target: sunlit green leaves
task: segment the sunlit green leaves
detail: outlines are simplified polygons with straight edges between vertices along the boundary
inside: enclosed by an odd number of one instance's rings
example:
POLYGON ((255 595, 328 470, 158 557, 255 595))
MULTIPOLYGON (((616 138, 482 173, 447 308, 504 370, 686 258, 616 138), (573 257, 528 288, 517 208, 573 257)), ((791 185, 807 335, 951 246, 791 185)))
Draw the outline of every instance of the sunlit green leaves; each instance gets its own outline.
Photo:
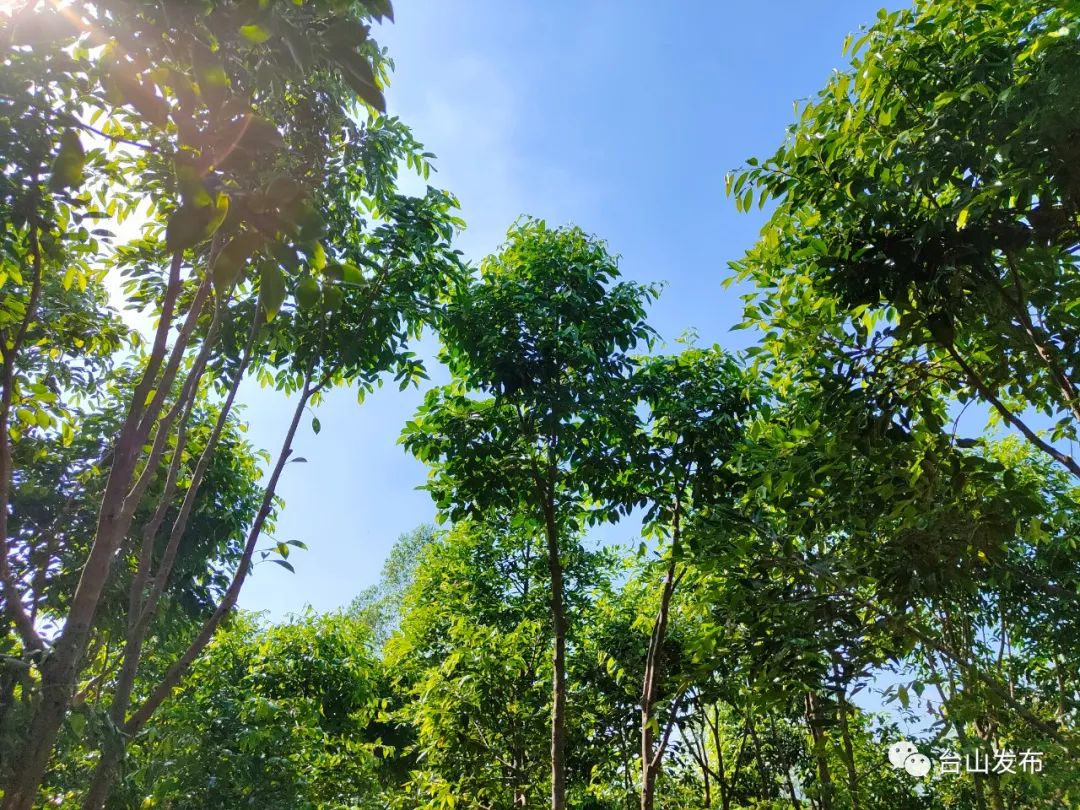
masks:
POLYGON ((265 42, 271 37, 271 32, 262 26, 257 24, 242 25, 239 30, 242 37, 249 42, 257 45, 265 42))
POLYGON ((53 191, 76 190, 83 184, 86 159, 86 154, 77 132, 72 129, 65 129, 61 136, 60 148, 53 162, 49 184, 53 191))
MULTIPOLYGON (((851 71, 836 75, 813 102, 805 105, 787 143, 768 160, 753 161, 728 184, 740 211, 749 207, 752 188, 778 200, 761 242, 734 266, 740 278, 755 281, 760 291, 746 311, 747 321, 767 333, 764 349, 772 360, 834 356, 856 379, 864 368, 892 375, 898 391, 912 403, 936 387, 947 397, 977 397, 1011 428, 1023 430, 1036 411, 1073 424, 1058 436, 1076 435, 1078 414, 1073 336, 1080 325, 1066 303, 1080 295, 1080 280, 1075 253, 1080 235, 1080 200, 1070 144, 1079 105, 1080 50, 1076 38, 1055 35, 1076 21, 1068 10, 1040 2, 993 3, 978 11, 954 9, 943 3, 919 2, 913 8, 885 15, 854 45, 851 71), (863 309, 886 316, 869 330, 858 324, 863 309)), ((1033 443, 1078 475, 1080 465, 1033 437, 1033 443)))
MULTIPOLYGON (((189 623, 214 615, 227 588, 249 572, 239 556, 266 514, 270 531, 278 502, 268 493, 269 513, 250 502, 260 466, 226 420, 223 433, 212 431, 203 412, 188 420, 185 402, 234 401, 225 392, 247 374, 287 392, 306 387, 313 402, 331 387, 353 383, 362 392, 392 375, 403 387, 424 379, 423 366, 408 344, 440 319, 446 292, 465 271, 449 243, 460 222, 452 195, 433 189, 418 198, 398 193, 399 165, 426 174, 430 157, 399 120, 377 118, 389 67, 384 53, 370 37, 369 21, 391 16, 390 4, 290 3, 126 5, 106 2, 63 9, 32 3, 0 18, 0 146, 6 167, 0 190, 1 337, 5 340, 5 368, 18 367, 19 384, 5 383, 6 433, 21 483, 40 473, 38 504, 28 504, 65 533, 18 518, 15 577, 26 593, 7 594, 32 608, 41 627, 63 627, 72 591, 96 535, 94 517, 108 469, 133 463, 145 489, 137 487, 130 535, 101 541, 118 543, 114 561, 94 583, 103 597, 91 637, 75 639, 72 653, 98 678, 106 664, 99 641, 118 651, 118 627, 135 628, 146 592, 137 579, 175 555, 162 600, 146 607, 148 638, 176 636, 177 645, 135 642, 125 669, 147 653, 136 694, 141 702, 195 634, 189 623), (206 485, 224 500, 221 508, 180 509, 179 500, 199 476, 202 443, 212 435, 221 448, 208 456, 206 485), (112 307, 130 309, 162 323, 161 340, 148 342, 124 328, 112 307), (198 524, 198 537, 173 544, 174 522, 198 524), (67 512, 59 519, 43 499, 60 497, 67 512), (100 451, 126 443, 144 427, 128 454, 100 451), (145 368, 149 374, 134 406, 128 400, 145 368), (357 96, 374 108, 368 121, 357 115, 357 96), (378 208, 378 217, 363 218, 363 200, 378 208), (115 419, 142 412, 121 430, 115 419)), ((97 743, 103 714, 79 713, 87 739, 65 740, 58 751, 97 743)), ((278 721, 285 705, 277 696, 253 701, 255 721, 278 721)), ((53 769, 59 781, 87 777, 84 764, 53 769)), ((350 740, 343 740, 330 758, 356 765, 350 740)), ((125 697, 113 702, 114 732, 132 707, 125 697)), ((29 706, 41 672, 36 672, 18 698, 29 706)), ((273 562, 291 569, 287 543, 276 547, 273 562)), ((236 741, 242 751, 258 750, 259 732, 236 741)), ((357 795, 336 796, 318 805, 352 806, 357 795)), ((59 684, 57 693, 69 699, 79 684, 59 684)), ((104 707, 116 679, 97 691, 104 707)), ((4 751, 13 751, 6 713, 4 751)))
POLYGON ((394 752, 379 745, 385 727, 379 723, 383 676, 379 663, 367 651, 368 630, 353 617, 305 615, 288 624, 263 628, 249 616, 238 616, 233 625, 216 640, 193 674, 185 700, 167 708, 155 732, 138 745, 130 777, 132 786, 162 805, 196 796, 203 802, 224 807, 252 801, 269 810, 284 810, 304 806, 347 807, 378 790, 380 759, 394 752), (172 763, 167 775, 159 774, 158 763, 164 759, 172 763))
POLYGON ((266 320, 271 322, 277 315, 279 310, 287 295, 287 291, 285 277, 281 269, 276 263, 267 261, 262 263, 260 267, 259 308, 266 320))
POLYGON ((166 246, 170 252, 181 252, 193 247, 210 238, 224 222, 229 210, 229 196, 222 192, 211 198, 209 194, 200 195, 197 202, 186 202, 177 209, 170 218, 166 231, 166 246))
POLYGON ((298 305, 302 308, 309 309, 316 307, 320 299, 320 290, 319 285, 315 278, 308 276, 304 276, 299 280, 295 293, 298 305))

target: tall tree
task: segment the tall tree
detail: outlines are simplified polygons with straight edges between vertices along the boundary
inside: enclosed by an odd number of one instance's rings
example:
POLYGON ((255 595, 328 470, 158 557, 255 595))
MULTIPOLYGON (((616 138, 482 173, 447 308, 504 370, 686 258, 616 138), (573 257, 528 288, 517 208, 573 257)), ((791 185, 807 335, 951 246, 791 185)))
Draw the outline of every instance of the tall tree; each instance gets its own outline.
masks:
MULTIPOLYGON (((442 292, 459 267, 448 243, 455 224, 453 198, 432 189, 422 198, 405 198, 394 189, 399 159, 427 174, 427 157, 399 121, 364 117, 365 110, 381 108, 386 62, 368 35, 367 21, 390 15, 389 3, 375 1, 341 6, 166 3, 156 6, 105 2, 64 8, 27 2, 2 21, 0 108, 5 142, 3 280, 7 284, 3 321, 3 398, 0 413, 0 577, 7 620, 20 639, 17 657, 38 674, 23 681, 35 710, 22 728, 3 801, 4 810, 23 810, 32 806, 101 616, 102 601, 120 569, 131 571, 121 664, 110 684, 110 712, 121 743, 143 728, 233 609, 268 521, 304 410, 331 386, 354 383, 368 389, 387 371, 406 385, 424 373, 406 343, 436 317, 442 292), (47 438, 63 444, 74 426, 53 423, 48 411, 23 405, 41 388, 66 396, 45 370, 80 340, 100 356, 116 333, 115 320, 101 309, 99 280, 107 273, 124 273, 123 297, 157 317, 154 333, 138 350, 135 371, 117 410, 125 415, 102 450, 103 485, 69 595, 59 600, 53 633, 32 619, 33 600, 15 571, 18 558, 35 539, 13 538, 8 523, 17 445, 28 431, 13 420, 29 414, 47 438), (234 404, 238 385, 248 374, 297 397, 297 406, 258 503, 238 528, 240 549, 214 606, 159 680, 132 704, 144 649, 182 555, 182 543, 234 404), (89 342, 44 322, 75 290, 97 290, 80 305, 105 327, 89 342), (123 220, 146 202, 151 210, 140 237, 114 250, 95 220, 123 220), (220 402, 198 457, 192 455, 196 412, 207 395, 220 402)), ((85 806, 96 809, 104 803, 124 747, 120 743, 104 749, 85 806)))
MULTIPOLYGON (((576 228, 551 229, 543 221, 523 220, 512 228, 502 249, 482 262, 478 279, 458 290, 445 325, 443 358, 456 378, 451 385, 432 392, 402 436, 407 447, 434 466, 431 491, 452 519, 503 512, 528 514, 542 529, 546 544, 553 642, 551 737, 552 809, 561 810, 566 807, 567 633, 565 574, 566 538, 576 535, 592 495, 600 495, 609 473, 609 454, 632 437, 635 425, 628 382, 632 363, 628 351, 653 335, 644 320, 644 305, 654 294, 653 288, 617 280, 617 263, 601 242, 576 228)), ((601 502, 598 507, 605 515, 616 507, 601 502)))
MULTIPOLYGON (((802 109, 782 148, 729 180, 740 209, 772 199, 776 207, 760 242, 735 266, 738 277, 757 284, 744 324, 762 329, 761 366, 784 398, 817 398, 815 432, 824 426, 811 467, 793 466, 776 487, 775 469, 763 483, 781 498, 793 485, 832 507, 787 510, 785 520, 816 514, 811 523, 791 527, 815 557, 826 556, 849 598, 848 615, 869 597, 884 611, 911 610, 888 644, 903 659, 912 649, 937 662, 935 680, 956 669, 955 685, 983 706, 979 726, 1005 728, 993 715, 1006 715, 1066 752, 1075 750, 1075 731, 1020 690, 1000 663, 991 665, 978 633, 1030 633, 999 618, 1002 586, 1021 578, 1056 610, 1075 608, 1074 595, 1057 589, 1055 575, 1038 577, 1012 553, 1072 565, 1049 527, 1062 525, 1076 490, 1044 477, 1045 488, 1020 485, 1031 462, 983 439, 966 438, 964 412, 971 403, 1070 476, 1080 475, 1070 449, 1080 422, 1076 399, 1080 223, 1075 169, 1080 51, 1076 8, 1048 2, 996 2, 975 6, 923 0, 911 8, 887 14, 846 44, 853 63, 802 109), (859 536, 879 541, 844 548, 859 536)), ((996 802, 994 780, 976 778, 977 800, 996 802)), ((797 439, 795 423, 780 432, 797 439)))
POLYGON ((877 23, 847 43, 853 65, 805 105, 781 150, 728 180, 741 208, 772 199, 776 206, 760 243, 735 265, 739 277, 755 281, 761 292, 748 310, 748 321, 765 330, 764 349, 776 354, 819 357, 821 367, 840 365, 854 378, 894 387, 898 409, 915 409, 939 390, 963 404, 974 400, 1073 475, 1080 476, 1080 466, 1062 443, 1076 440, 1080 421, 1080 312, 1074 304, 1080 294, 1080 174, 1076 168, 1080 147, 1080 23, 1074 4, 1032 0, 963 4, 935 0, 920 0, 911 8, 880 14, 877 23))

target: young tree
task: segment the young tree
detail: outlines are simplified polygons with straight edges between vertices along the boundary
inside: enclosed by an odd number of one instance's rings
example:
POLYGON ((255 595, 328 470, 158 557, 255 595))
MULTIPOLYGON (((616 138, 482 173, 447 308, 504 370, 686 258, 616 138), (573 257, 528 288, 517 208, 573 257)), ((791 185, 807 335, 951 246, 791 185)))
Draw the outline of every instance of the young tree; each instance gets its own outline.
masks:
POLYGON ((186 808, 256 806, 264 808, 381 807, 379 769, 385 755, 378 738, 378 717, 386 689, 380 664, 366 651, 368 630, 356 619, 341 614, 320 616, 308 614, 276 626, 262 627, 251 617, 239 614, 216 636, 186 682, 182 699, 169 703, 155 720, 153 732, 136 743, 129 772, 118 792, 124 806, 138 806, 149 798, 155 806, 186 808))
POLYGON ((703 540, 724 542, 714 531, 698 538, 693 527, 700 514, 721 506, 735 472, 729 466, 742 439, 742 427, 758 398, 751 378, 742 371, 734 359, 717 348, 706 350, 688 348, 678 355, 643 359, 634 377, 640 395, 648 410, 643 428, 643 447, 631 449, 629 476, 635 490, 630 502, 646 504, 645 534, 663 541, 663 582, 650 631, 642 674, 640 701, 641 810, 650 810, 654 805, 657 781, 672 731, 693 686, 692 681, 665 690, 665 655, 675 591, 696 556, 710 554, 703 540), (663 723, 658 712, 665 691, 668 697, 663 723))
MULTIPOLYGON (((402 440, 413 453, 434 466, 430 487, 440 507, 455 521, 469 515, 524 514, 542 528, 546 544, 553 643, 551 738, 552 809, 561 810, 566 807, 567 635, 565 572, 566 538, 576 535, 590 501, 610 473, 608 454, 632 437, 635 425, 628 381, 632 363, 628 352, 653 334, 644 321, 644 304, 655 294, 652 288, 627 282, 616 283, 617 263, 602 243, 576 228, 551 229, 542 221, 524 220, 513 226, 502 249, 481 264, 479 278, 456 292, 443 334, 443 358, 456 378, 450 386, 431 392, 416 418, 406 426, 402 440)), ((614 507, 600 503, 606 515, 614 507)))
POLYGON ((405 696, 396 716, 413 738, 400 754, 412 769, 402 793, 420 807, 456 802, 468 807, 526 807, 536 802, 548 766, 542 747, 550 735, 545 716, 550 690, 550 629, 547 578, 542 538, 535 525, 519 518, 500 525, 463 521, 426 546, 418 561, 414 582, 406 593, 400 629, 387 644, 386 668, 395 673, 395 688, 405 696))

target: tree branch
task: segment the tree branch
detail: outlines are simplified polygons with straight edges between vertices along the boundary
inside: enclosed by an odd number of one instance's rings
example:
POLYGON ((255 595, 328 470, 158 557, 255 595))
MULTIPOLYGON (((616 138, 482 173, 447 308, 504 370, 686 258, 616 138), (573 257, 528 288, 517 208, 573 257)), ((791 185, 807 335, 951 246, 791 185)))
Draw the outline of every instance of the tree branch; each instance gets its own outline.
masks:
POLYGON ((311 395, 312 368, 307 373, 304 386, 276 463, 265 490, 262 503, 249 531, 243 554, 225 595, 215 611, 207 620, 196 637, 182 655, 169 669, 161 681, 142 704, 125 723, 123 727, 124 732, 130 735, 138 732, 161 704, 170 694, 212 637, 221 622, 234 606, 249 570, 255 547, 272 507, 277 485, 285 465, 292 453, 292 444, 304 410, 311 395))
POLYGON ((29 230, 32 276, 31 289, 23 316, 9 347, 5 336, 0 336, 0 354, 2 358, 2 394, 0 398, 0 541, 4 545, 0 550, 0 580, 6 611, 13 622, 24 644, 28 649, 39 651, 44 649, 46 643, 37 632, 32 619, 26 610, 10 562, 10 547, 8 543, 8 515, 11 483, 13 474, 11 447, 9 439, 9 423, 14 394, 16 361, 31 323, 36 315, 42 288, 43 263, 38 235, 38 223, 35 216, 29 230))
POLYGON ((1040 338, 1027 308, 1026 297, 1019 271, 1012 253, 1006 253, 1006 261, 1016 292, 1016 299, 1009 295, 994 274, 994 281, 1002 297, 1015 312, 1025 332, 1040 358, 1046 366, 1065 399, 1066 404, 1076 420, 1080 421, 1080 401, 1076 387, 1066 374, 1053 348, 1040 338))
POLYGON ((944 348, 965 373, 969 382, 984 400, 990 403, 1006 422, 1018 430, 1036 447, 1060 463, 1075 476, 1080 478, 1080 466, 1075 459, 1059 450, 1041 438, 1022 420, 1017 416, 996 396, 968 363, 960 355, 952 343, 945 343, 944 348))

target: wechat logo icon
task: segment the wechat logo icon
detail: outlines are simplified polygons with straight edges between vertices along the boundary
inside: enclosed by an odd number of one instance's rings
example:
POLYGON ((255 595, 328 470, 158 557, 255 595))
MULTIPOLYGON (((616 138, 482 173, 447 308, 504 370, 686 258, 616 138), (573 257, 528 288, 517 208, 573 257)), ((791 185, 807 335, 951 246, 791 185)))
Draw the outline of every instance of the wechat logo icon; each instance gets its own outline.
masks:
POLYGON ((926 776, 931 771, 931 760, 919 751, 914 744, 906 740, 901 740, 891 745, 888 750, 888 758, 892 766, 897 769, 903 768, 909 775, 919 778, 926 776))

